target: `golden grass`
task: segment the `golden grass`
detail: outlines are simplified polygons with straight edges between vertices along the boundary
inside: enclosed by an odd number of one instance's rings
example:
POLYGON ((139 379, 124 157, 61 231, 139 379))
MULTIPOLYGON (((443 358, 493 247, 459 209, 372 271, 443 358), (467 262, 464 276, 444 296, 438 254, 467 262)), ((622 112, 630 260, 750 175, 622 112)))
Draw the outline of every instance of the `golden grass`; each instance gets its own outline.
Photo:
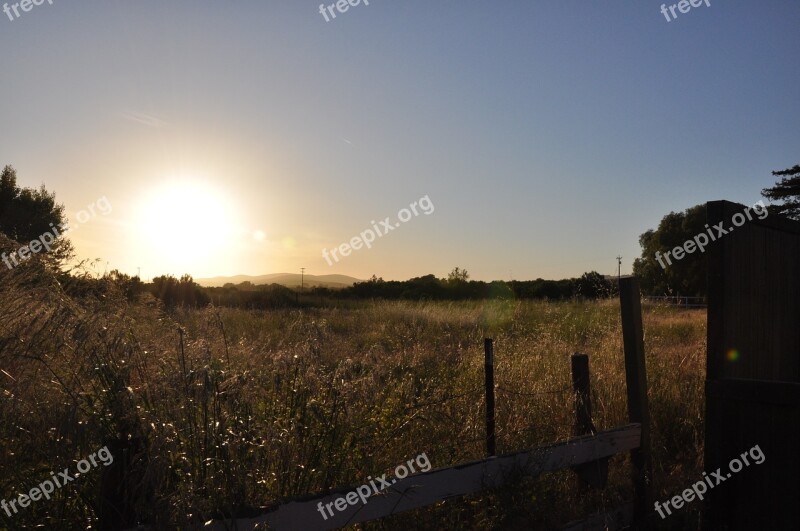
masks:
MULTIPOLYGON (((484 456, 483 337, 495 339, 498 452, 510 452, 570 437, 573 419, 569 355, 575 352, 589 353, 595 426, 601 431, 627 422, 619 307, 616 301, 554 303, 537 301, 433 302, 373 302, 341 308, 271 311, 225 309, 179 310, 168 316, 149 300, 127 305, 108 285, 103 298, 73 300, 52 283, 21 268, 0 280, 0 371, 0 496, 8 498, 39 483, 51 469, 62 469, 103 445, 110 438, 141 437, 147 444, 135 463, 139 514, 160 528, 198 523, 245 506, 257 506, 288 497, 361 482, 425 451, 436 468, 484 456)), ((644 317, 656 491, 662 499, 699 474, 702 451, 705 312, 647 305, 644 317)), ((626 458, 613 459, 608 489, 578 496, 571 471, 520 482, 511 489, 449 502, 363 527, 472 528, 553 527, 615 505, 631 495, 626 458)), ((70 523, 82 527, 94 521, 99 473, 57 492, 57 499, 35 503, 5 525, 70 523)))

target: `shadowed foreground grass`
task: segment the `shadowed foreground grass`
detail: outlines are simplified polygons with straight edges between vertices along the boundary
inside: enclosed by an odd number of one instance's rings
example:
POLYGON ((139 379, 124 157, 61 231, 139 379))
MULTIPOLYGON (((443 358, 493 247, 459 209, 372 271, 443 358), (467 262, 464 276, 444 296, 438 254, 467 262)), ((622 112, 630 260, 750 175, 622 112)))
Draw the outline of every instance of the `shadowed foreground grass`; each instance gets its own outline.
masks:
MULTIPOLYGON (((619 305, 616 301, 550 303, 506 301, 444 303, 374 302, 354 307, 295 311, 179 310, 167 315, 152 299, 127 304, 108 283, 96 297, 73 299, 49 276, 26 265, 0 278, 0 497, 10 499, 102 447, 107 440, 139 439, 145 442, 133 459, 135 483, 131 489, 141 520, 160 529, 197 525, 248 506, 262 506, 279 499, 362 482, 426 451, 435 469, 484 456, 483 337, 495 338, 498 452, 504 453, 569 438, 574 418, 568 359, 573 352, 589 353, 595 427, 604 430, 627 422, 619 305)), ((705 312, 645 305, 644 326, 649 380, 656 495, 661 500, 685 488, 701 471, 705 361, 705 312)), ((570 470, 522 481, 503 490, 455 500, 362 526, 371 529, 421 528, 506 529, 555 528, 632 498, 627 457, 618 455, 611 463, 608 489, 579 495, 570 470)), ((7 529, 37 525, 82 528, 95 525, 103 471, 97 469, 11 517, 0 511, 0 521, 7 529)), ((695 518, 691 508, 668 524, 685 528, 695 518)))

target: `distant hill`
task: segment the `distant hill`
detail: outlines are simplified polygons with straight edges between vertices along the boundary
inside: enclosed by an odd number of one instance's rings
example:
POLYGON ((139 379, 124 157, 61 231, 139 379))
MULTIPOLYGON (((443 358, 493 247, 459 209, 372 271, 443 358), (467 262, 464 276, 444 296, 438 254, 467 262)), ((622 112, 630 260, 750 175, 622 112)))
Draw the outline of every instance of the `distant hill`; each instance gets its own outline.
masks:
MULTIPOLYGON (((232 283, 237 285, 243 282, 250 282, 255 285, 274 284, 272 283, 283 285, 287 287, 299 287, 301 284, 301 275, 289 273, 277 273, 273 274, 255 276, 239 275, 228 277, 216 277, 200 279, 195 279, 195 282, 202 286, 209 287, 221 287, 228 283, 232 283)), ((303 283, 306 288, 315 287, 342 288, 351 286, 356 282, 362 282, 362 280, 344 275, 335 274, 327 275, 315 275, 305 274, 303 283)))

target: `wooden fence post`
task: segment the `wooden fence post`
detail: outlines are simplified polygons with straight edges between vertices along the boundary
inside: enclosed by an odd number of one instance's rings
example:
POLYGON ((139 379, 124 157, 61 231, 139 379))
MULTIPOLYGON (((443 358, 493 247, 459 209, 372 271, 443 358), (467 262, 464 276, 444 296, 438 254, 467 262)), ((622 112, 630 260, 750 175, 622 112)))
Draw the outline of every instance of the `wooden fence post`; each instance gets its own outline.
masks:
POLYGON ((488 456, 494 456, 496 452, 495 425, 494 388, 493 342, 493 339, 485 338, 484 346, 485 350, 485 379, 486 413, 486 450, 488 456))
POLYGON ((629 422, 641 424, 641 445, 630 452, 633 468, 635 494, 634 507, 634 528, 643 529, 652 499, 651 491, 652 483, 652 466, 650 452, 650 435, 646 372, 639 284, 636 277, 620 278, 620 297, 626 376, 629 422))
POLYGON ((575 395, 575 410, 576 416, 574 430, 574 435, 579 436, 592 433, 591 406, 589 371, 589 362, 588 355, 577 353, 572 355, 571 360, 572 382, 575 395))
MULTIPOLYGON (((597 433, 592 421, 590 385, 589 358, 586 354, 575 353, 571 358, 571 365, 573 389, 575 397, 575 416, 574 435, 579 436, 597 433)), ((578 474, 580 488, 584 489, 588 487, 604 487, 607 481, 608 469, 608 459, 601 459, 594 462, 586 463, 572 468, 578 474)))

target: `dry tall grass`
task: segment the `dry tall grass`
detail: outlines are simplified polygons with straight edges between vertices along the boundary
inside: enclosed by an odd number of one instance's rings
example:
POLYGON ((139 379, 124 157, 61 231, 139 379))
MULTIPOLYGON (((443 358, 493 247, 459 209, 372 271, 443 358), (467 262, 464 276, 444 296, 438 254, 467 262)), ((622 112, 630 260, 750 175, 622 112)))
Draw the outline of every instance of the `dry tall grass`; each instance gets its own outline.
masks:
MULTIPOLYGON (((10 499, 111 441, 141 440, 130 460, 133 473, 123 494, 135 501, 138 515, 159 529, 200 524, 206 520, 288 497, 361 482, 425 451, 436 468, 483 457, 483 337, 495 338, 498 452, 508 452, 570 437, 573 418, 568 357, 575 352, 589 353, 595 426, 603 430, 627 422, 619 305, 614 301, 561 303, 504 301, 444 303, 376 302, 346 309, 329 308, 297 311, 181 310, 168 315, 151 299, 128 304, 108 282, 99 296, 74 299, 33 261, 0 276, 0 496, 10 499)), ((699 474, 702 451, 705 313, 647 305, 644 316, 657 491, 661 499, 683 487, 699 474)), ((549 528, 615 505, 631 494, 626 458, 612 460, 609 488, 579 497, 570 471, 521 482, 513 488, 447 503, 365 526, 372 528, 549 528)), ((101 470, 57 491, 54 500, 37 502, 11 518, 0 512, 0 522, 11 528, 37 525, 84 528, 97 520, 101 470)))

